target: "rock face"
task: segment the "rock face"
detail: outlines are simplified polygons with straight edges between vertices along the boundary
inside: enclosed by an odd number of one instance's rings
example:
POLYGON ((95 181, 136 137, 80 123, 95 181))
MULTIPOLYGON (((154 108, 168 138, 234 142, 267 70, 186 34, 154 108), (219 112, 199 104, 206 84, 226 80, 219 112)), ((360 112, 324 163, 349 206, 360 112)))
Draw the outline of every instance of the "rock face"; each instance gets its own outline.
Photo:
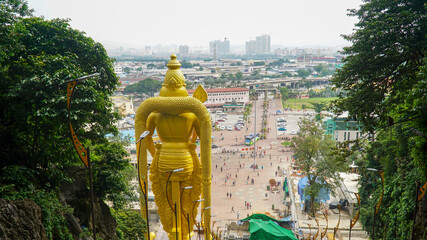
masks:
MULTIPOLYGON (((82 232, 82 225, 92 229, 91 212, 90 193, 86 186, 86 175, 85 168, 81 167, 76 167, 68 170, 67 173, 70 178, 75 179, 72 183, 64 185, 61 190, 60 195, 61 203, 70 205, 74 209, 74 213, 65 216, 68 224, 68 228, 75 239, 87 239, 81 236, 82 232)), ((96 231, 97 235, 103 239, 117 239, 116 232, 116 223, 110 212, 109 208, 102 200, 95 198, 95 213, 96 231)))
POLYGON ((44 227, 42 223, 42 213, 41 209, 34 201, 30 200, 17 200, 11 201, 0 199, 0 239, 5 240, 26 239, 43 240, 47 239, 44 227))

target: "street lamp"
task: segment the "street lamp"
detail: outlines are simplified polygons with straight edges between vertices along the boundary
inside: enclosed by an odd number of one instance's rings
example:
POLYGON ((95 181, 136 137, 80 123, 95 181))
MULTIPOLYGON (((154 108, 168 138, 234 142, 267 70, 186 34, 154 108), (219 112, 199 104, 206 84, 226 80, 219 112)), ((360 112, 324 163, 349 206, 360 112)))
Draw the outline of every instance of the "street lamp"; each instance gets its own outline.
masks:
POLYGON ((382 191, 379 199, 376 205, 375 204, 375 209, 373 217, 373 223, 372 236, 372 240, 375 240, 375 225, 376 215, 378 212, 380 208, 384 192, 384 179, 383 175, 384 175, 382 170, 380 170, 372 168, 367 168, 368 171, 378 172, 380 174, 382 186, 382 191))
MULTIPOLYGON (((210 215, 209 218, 209 224, 210 222, 211 217, 216 217, 216 215, 210 215)), ((215 237, 214 231, 211 231, 211 234, 214 239, 215 237)), ((210 229, 214 229, 214 224, 215 226, 216 221, 213 221, 212 228, 210 229)), ((209 239, 209 237, 208 235, 206 239, 209 239)))
POLYGON ((321 238, 322 240, 327 233, 328 229, 328 217, 327 213, 323 213, 324 216, 326 221, 326 226, 325 231, 321 233, 321 238))
POLYGON ((177 223, 178 225, 177 213, 177 209, 176 202, 173 204, 175 205, 174 208, 172 206, 169 200, 168 193, 167 188, 168 190, 168 183, 173 173, 180 172, 184 170, 184 168, 181 168, 170 171, 165 172, 167 173, 170 173, 166 182, 166 186, 165 188, 166 194, 166 198, 169 205, 171 209, 174 213, 175 217, 175 223, 176 223, 175 227, 176 235, 176 239, 178 240, 178 228, 177 223))
POLYGON ((360 212, 360 195, 357 193, 346 190, 345 190, 346 192, 355 194, 356 197, 358 201, 358 205, 359 207, 358 211, 355 216, 354 218, 350 219, 349 237, 349 240, 351 239, 351 231, 354 226, 358 220, 360 212))
POLYGON ((339 227, 340 222, 341 210, 341 205, 338 205, 339 213, 339 217, 336 227, 334 229, 334 235, 333 239, 335 240, 335 237, 339 227))
MULTIPOLYGON (((189 213, 187 213, 187 217, 186 217, 184 212, 182 208, 182 203, 181 205, 181 210, 183 213, 183 214, 187 221, 188 226, 188 230, 189 240, 191 239, 190 232, 190 222, 189 213)), ((192 186, 189 186, 185 187, 181 187, 182 190, 180 196, 180 202, 182 202, 182 197, 184 190, 188 189, 192 189, 194 187, 192 186)))
POLYGON ((303 223, 309 226, 309 235, 308 239, 311 239, 311 224, 309 223, 303 223))
MULTIPOLYGON (((148 205, 148 189, 147 182, 145 181, 143 182, 144 186, 142 186, 141 179, 139 175, 139 170, 138 172, 138 179, 141 190, 144 196, 146 213, 147 229, 147 234, 148 240, 150 240, 149 220, 148 205)), ((137 142, 135 143, 137 144, 146 137, 150 134, 150 131, 144 131, 140 136, 137 142)), ((139 169, 139 163, 140 149, 142 144, 139 144, 138 150, 137 169, 139 169)))
MULTIPOLYGON (((211 208, 210 206, 203 208, 201 214, 201 220, 202 222, 203 218, 204 211, 211 208)), ((207 232, 205 230, 206 223, 204 223, 205 226, 201 226, 204 228, 204 232, 207 232)), ((209 217, 209 222, 207 224, 209 227, 210 223, 210 219, 209 217)), ((205 235, 206 239, 209 239, 206 237, 205 235)), ((200 238, 200 235, 199 236, 200 238)))
POLYGON ((96 225, 95 218, 94 199, 93 182, 92 173, 92 169, 90 159, 90 148, 84 148, 80 141, 78 139, 77 135, 76 135, 71 123, 71 113, 70 115, 71 107, 71 100, 74 94, 74 91, 79 82, 92 77, 100 76, 100 73, 96 73, 88 75, 67 82, 67 98, 68 120, 69 126, 72 140, 80 159, 82 160, 89 172, 90 191, 91 195, 91 205, 92 223, 93 239, 96 240, 96 225))
MULTIPOLYGON (((192 214, 194 221, 196 223, 198 230, 198 234, 200 240, 200 223, 197 223, 195 216, 193 215, 194 211, 194 209, 197 203, 200 202, 204 201, 204 199, 201 199, 193 201, 194 202, 192 210, 192 214)), ((202 221, 202 218, 201 219, 202 221)))
POLYGON ((316 220, 317 227, 318 228, 315 237, 314 235, 314 239, 317 239, 317 237, 319 233, 320 229, 318 220, 317 220, 318 219, 314 217, 315 222, 316 220))

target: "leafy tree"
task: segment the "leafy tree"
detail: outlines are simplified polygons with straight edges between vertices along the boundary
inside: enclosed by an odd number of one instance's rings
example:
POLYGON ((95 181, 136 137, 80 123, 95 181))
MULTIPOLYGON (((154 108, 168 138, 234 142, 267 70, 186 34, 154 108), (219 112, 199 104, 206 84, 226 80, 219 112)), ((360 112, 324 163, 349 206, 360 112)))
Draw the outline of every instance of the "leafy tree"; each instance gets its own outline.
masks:
POLYGON ((271 67, 281 67, 285 61, 283 59, 279 59, 279 60, 272 62, 268 65, 271 67))
POLYGON ((314 67, 313 67, 315 71, 319 74, 321 74, 322 73, 324 69, 324 65, 323 64, 319 64, 317 65, 314 67))
POLYGON ((279 89, 280 91, 281 97, 283 102, 287 101, 289 98, 290 91, 289 90, 287 87, 284 87, 279 89))
POLYGON ((240 80, 244 79, 243 78, 243 73, 239 71, 239 73, 238 71, 235 75, 235 79, 240 80))
MULTIPOLYGON (((71 180, 64 174, 68 167, 81 164, 70 138, 67 109, 67 81, 96 72, 100 73, 99 77, 88 79, 79 83, 74 94, 71 106, 70 119, 76 133, 84 146, 109 146, 106 134, 116 134, 117 130, 113 124, 118 117, 112 110, 112 104, 109 96, 115 92, 118 81, 113 69, 113 59, 109 58, 103 46, 79 31, 71 28, 67 20, 58 19, 48 20, 37 17, 22 18, 31 12, 23 0, 0 1, 0 26, 2 30, 0 40, 0 100, 5 103, 0 106, 0 149, 2 156, 0 163, 0 176, 1 196, 12 195, 32 198, 42 207, 44 224, 50 239, 69 239, 70 235, 65 229, 66 223, 61 214, 67 212, 60 205, 57 195, 59 186, 71 180)), ((112 170, 116 161, 104 162, 103 169, 112 170)), ((105 193, 119 195, 120 188, 106 190, 105 193)), ((112 150, 124 151, 121 146, 116 146, 112 150)), ((94 169, 94 176, 99 175, 98 170, 94 169)), ((96 180, 95 185, 103 184, 96 180)))
POLYGON ((123 67, 123 72, 126 72, 124 73, 129 74, 131 70, 130 69, 129 67, 125 67, 124 69, 123 67))
POLYGON ((120 239, 135 240, 144 239, 144 234, 146 231, 146 220, 142 218, 142 215, 138 212, 133 211, 129 210, 125 210, 121 211, 114 211, 113 213, 117 222, 117 235, 120 239))
POLYGON ((313 106, 312 109, 314 109, 316 113, 316 120, 320 121, 321 117, 320 116, 321 111, 322 111, 326 108, 327 104, 327 102, 320 102, 318 103, 309 103, 313 106))
POLYGON ((181 68, 191 68, 195 66, 191 63, 186 61, 187 60, 183 60, 179 63, 181 63, 181 68))
POLYGON ((204 69, 201 65, 198 70, 201 71, 205 70, 204 69))
MULTIPOLYGON (((350 117, 361 121, 365 131, 377 134, 370 146, 367 153, 359 162, 360 166, 380 169, 384 171, 385 180, 383 204, 376 219, 376 239, 386 230, 385 235, 387 239, 408 239, 411 232, 414 207, 415 181, 425 182, 427 178, 427 82, 427 62, 426 58, 427 48, 427 40, 425 36, 427 24, 427 12, 425 1, 411 1, 407 0, 393 1, 370 0, 356 10, 351 10, 350 14, 359 18, 355 32, 344 37, 353 44, 343 50, 345 56, 343 68, 336 71, 332 81, 335 86, 343 90, 339 98, 334 104, 338 112, 348 111, 350 117)), ((372 218, 374 206, 377 202, 380 190, 378 177, 366 172, 361 168, 360 190, 362 205, 361 221, 366 229, 371 230, 373 226, 372 218)), ((427 223, 417 220, 414 239, 421 239, 426 235, 427 223)), ((425 209, 425 200, 421 203, 421 209, 425 209)), ((417 209, 419 215, 423 213, 417 209)))
POLYGON ((154 93, 159 91, 162 85, 162 84, 160 81, 149 78, 147 78, 135 84, 130 85, 126 87, 125 86, 124 93, 128 94, 130 93, 147 94, 154 94, 154 93))
POLYGON ((263 61, 257 61, 252 63, 254 64, 252 65, 257 66, 264 66, 265 64, 265 62, 263 61))
POLYGON ((96 195, 102 199, 106 199, 112 202, 115 209, 122 209, 124 206, 130 198, 134 197, 131 190, 130 181, 130 177, 125 174, 129 170, 134 171, 134 167, 129 164, 128 153, 123 149, 123 145, 117 142, 108 142, 103 144, 99 144, 93 147, 91 159, 93 163, 94 175, 94 188, 96 192, 96 195))
POLYGON ((309 76, 311 74, 310 71, 302 69, 300 69, 296 72, 298 73, 298 77, 305 78, 309 76))
POLYGON ((308 176, 308 186, 304 189, 304 193, 310 196, 311 214, 313 217, 315 213, 315 200, 318 196, 322 188, 334 191, 334 186, 338 185, 337 178, 338 180, 337 171, 342 170, 340 166, 344 166, 342 164, 338 164, 337 160, 332 153, 335 147, 333 140, 328 136, 323 134, 323 130, 316 121, 314 122, 306 118, 302 118, 298 124, 299 126, 300 132, 298 136, 293 138, 291 147, 296 157, 295 162, 301 170, 303 175, 308 176))
POLYGON ((67 21, 58 19, 47 21, 41 18, 26 18, 18 21, 10 27, 15 28, 16 36, 15 41, 22 47, 0 65, 7 67, 8 71, 3 73, 4 79, 1 83, 0 96, 2 101, 10 103, 0 107, 0 137, 3 159, 0 164, 0 168, 12 164, 26 167, 38 171, 37 181, 42 187, 47 180, 50 186, 58 186, 60 178, 56 178, 54 173, 58 174, 69 164, 76 160, 75 150, 69 137, 69 130, 67 124, 66 97, 66 81, 95 71, 101 73, 101 77, 97 79, 88 79, 79 85, 73 99, 71 117, 73 126, 81 139, 91 139, 95 144, 105 142, 105 134, 117 132, 112 122, 118 117, 110 110, 112 105, 109 97, 113 92, 118 82, 113 70, 112 60, 108 56, 103 47, 78 31, 70 28, 67 21))
POLYGON ((292 74, 290 72, 286 71, 281 75, 284 77, 292 77, 292 74))
MULTIPOLYGON (((416 75, 425 63, 424 59, 426 54, 427 40, 425 33, 427 27, 425 2, 404 0, 398 1, 386 1, 372 0, 365 3, 359 10, 352 9, 349 15, 358 17, 360 21, 356 24, 357 30, 352 34, 343 37, 354 45, 344 48, 343 54, 348 56, 343 60, 344 64, 343 68, 338 70, 332 81, 338 87, 345 91, 335 105, 337 109, 349 111, 350 115, 359 119, 368 130, 373 131, 374 127, 387 125, 388 114, 395 110, 397 105, 405 102, 406 96, 419 81, 416 75)), ((417 111, 408 111, 407 118, 420 117, 417 111)))

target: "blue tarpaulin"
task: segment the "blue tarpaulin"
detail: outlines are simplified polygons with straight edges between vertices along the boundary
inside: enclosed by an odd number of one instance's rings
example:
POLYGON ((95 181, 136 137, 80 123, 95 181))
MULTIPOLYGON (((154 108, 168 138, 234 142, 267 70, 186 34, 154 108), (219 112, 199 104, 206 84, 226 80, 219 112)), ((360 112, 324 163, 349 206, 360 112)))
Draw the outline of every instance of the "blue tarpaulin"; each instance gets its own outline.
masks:
MULTIPOLYGON (((308 177, 303 177, 305 178, 300 179, 298 183, 298 194, 300 195, 301 205, 301 209, 303 209, 303 207, 305 200, 310 200, 310 196, 304 194, 304 190, 308 185, 308 177)), ((329 192, 327 189, 323 188, 321 188, 319 194, 316 198, 315 201, 319 202, 321 201, 325 202, 330 199, 329 192)), ((317 180, 315 181, 321 183, 319 182, 321 181, 317 180)))

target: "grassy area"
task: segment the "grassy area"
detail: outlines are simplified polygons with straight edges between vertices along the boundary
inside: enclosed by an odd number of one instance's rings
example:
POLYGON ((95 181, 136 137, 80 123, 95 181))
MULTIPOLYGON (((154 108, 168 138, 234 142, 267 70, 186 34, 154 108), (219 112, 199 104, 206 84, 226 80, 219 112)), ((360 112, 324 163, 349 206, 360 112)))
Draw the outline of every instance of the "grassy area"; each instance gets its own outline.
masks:
POLYGON ((307 108, 311 108, 313 106, 309 103, 312 103, 329 102, 338 98, 334 97, 331 97, 333 98, 317 98, 299 99, 289 99, 285 102, 284 107, 288 107, 294 109, 302 109, 302 104, 306 105, 307 108))
POLYGON ((281 143, 281 145, 285 146, 289 146, 287 147, 291 146, 291 142, 287 141, 285 141, 281 143))

